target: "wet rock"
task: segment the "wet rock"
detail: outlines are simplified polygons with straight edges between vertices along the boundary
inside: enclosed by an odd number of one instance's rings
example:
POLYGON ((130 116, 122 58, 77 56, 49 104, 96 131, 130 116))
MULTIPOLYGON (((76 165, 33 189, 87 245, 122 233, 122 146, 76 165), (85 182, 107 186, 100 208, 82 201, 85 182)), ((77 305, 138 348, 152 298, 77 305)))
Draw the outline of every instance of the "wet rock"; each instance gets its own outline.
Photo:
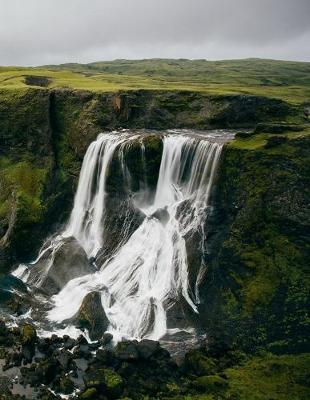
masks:
MULTIPOLYGON (((116 187, 116 193, 114 192, 115 188, 112 189, 110 180, 112 177, 109 177, 107 181, 107 189, 106 206, 105 225, 106 227, 105 232, 107 233, 103 239, 103 246, 96 258, 96 265, 100 266, 115 253, 120 246, 128 241, 132 234, 136 231, 143 221, 145 217, 144 213, 134 206, 133 200, 126 195, 124 199, 120 198, 119 187, 119 183, 115 183, 116 187)), ((117 175, 113 172, 113 179, 117 175)))
POLYGON ((104 333, 101 340, 100 339, 100 344, 103 346, 107 346, 105 345, 110 344, 113 339, 113 335, 109 333, 105 332, 107 333, 104 333))
POLYGON ((119 342, 116 347, 115 350, 115 356, 120 360, 131 360, 131 361, 139 359, 139 355, 137 347, 137 342, 135 341, 131 342, 129 341, 125 341, 123 342, 119 342))
POLYGON ((99 349, 98 348, 102 345, 101 344, 98 340, 97 342, 93 342, 88 344, 89 348, 91 351, 95 351, 99 349))
POLYGON ((62 338, 57 336, 56 334, 52 334, 51 338, 50 336, 50 340, 52 344, 53 345, 60 345, 62 342, 62 338))
POLYGON ((77 314, 71 320, 78 328, 83 329, 87 329, 91 340, 99 340, 109 325, 109 321, 102 306, 101 297, 100 292, 92 292, 87 294, 77 314))
POLYGON ((160 348, 159 342, 145 339, 144 339, 138 343, 137 346, 137 350, 141 358, 146 359, 148 359, 154 355, 160 348))
POLYGON ((67 350, 61 349, 63 350, 58 350, 55 356, 61 367, 64 371, 68 371, 71 364, 73 360, 72 354, 67 350))
POLYGON ((21 368, 22 374, 27 378, 31 379, 27 381, 33 386, 40 384, 50 384, 55 378, 59 370, 59 365, 57 361, 52 358, 43 360, 34 366, 34 371, 31 366, 29 370, 33 373, 28 374, 24 368, 24 375, 21 368))
POLYGON ((88 344, 87 340, 84 335, 80 334, 76 341, 77 346, 78 345, 83 345, 88 344))
POLYGON ((1 308, 6 310, 12 314, 20 315, 27 312, 31 306, 31 300, 27 290, 26 285, 22 281, 11 275, 8 275, 0 279, 0 302, 1 308))
POLYGON ((65 335, 63 338, 64 346, 65 349, 70 350, 76 345, 76 341, 68 336, 65 335))
POLYGON ((47 355, 51 355, 56 349, 57 347, 52 342, 50 338, 40 338, 38 341, 37 345, 37 349, 43 354, 47 355))
POLYGON ((83 358, 87 360, 91 359, 92 357, 91 349, 90 348, 88 344, 82 344, 84 345, 79 345, 74 351, 74 353, 73 353, 76 358, 83 358))
POLYGON ((177 301, 171 301, 171 303, 168 307, 166 312, 167 318, 167 328, 170 329, 178 328, 181 329, 185 329, 189 327, 199 327, 199 316, 188 303, 184 297, 180 296, 177 301))
POLYGON ((57 293, 71 280, 94 272, 95 270, 89 261, 85 252, 76 239, 72 237, 63 240, 57 249, 47 251, 45 255, 33 266, 30 269, 30 274, 27 282, 30 284, 38 285, 38 278, 44 276, 44 280, 40 282, 40 288, 44 290, 47 294, 52 295, 57 293), (52 260, 52 264, 50 267, 49 265, 52 260), (46 273, 47 268, 48 268, 48 272, 46 273))
POLYGON ((33 358, 35 354, 35 349, 33 345, 33 347, 29 346, 25 345, 27 346, 22 346, 21 354, 24 361, 24 364, 31 363, 33 358))
POLYGON ((162 208, 155 211, 152 215, 152 217, 157 219, 164 224, 166 224, 168 221, 170 217, 168 212, 166 208, 162 208))

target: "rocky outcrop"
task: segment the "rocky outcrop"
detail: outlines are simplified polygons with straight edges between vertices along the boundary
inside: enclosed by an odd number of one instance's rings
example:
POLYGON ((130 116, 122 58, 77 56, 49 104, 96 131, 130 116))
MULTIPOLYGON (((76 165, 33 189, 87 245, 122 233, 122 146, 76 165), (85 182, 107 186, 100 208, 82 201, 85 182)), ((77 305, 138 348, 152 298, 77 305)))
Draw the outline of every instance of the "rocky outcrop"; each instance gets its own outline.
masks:
MULTIPOLYGON (((45 237, 57 230, 57 225, 65 221, 72 206, 73 196, 83 157, 90 142, 95 139, 99 132, 117 128, 145 128, 149 129, 231 127, 254 126, 257 122, 280 121, 293 118, 297 123, 305 119, 304 110, 279 100, 262 97, 236 95, 232 96, 211 96, 206 94, 185 92, 136 91, 113 93, 97 93, 64 89, 28 88, 30 89, 0 90, 0 201, 4 205, 1 209, 0 228, 0 237, 6 237, 5 243, 0 243, 0 271, 5 271, 20 261, 33 261, 45 237), (16 215, 12 211, 16 203, 16 215), (16 190, 16 197, 11 196, 16 190), (6 232, 10 234, 8 239, 6 232)), ((147 148, 154 153, 149 159, 154 159, 154 165, 149 166, 150 183, 154 179, 158 156, 158 146, 151 146, 150 142, 147 148)))
POLYGON ((0 304, 1 310, 13 315, 19 315, 23 314, 28 311, 31 306, 32 300, 31 296, 26 286, 23 282, 11 275, 8 275, 0 278, 0 304))
POLYGON ((307 262, 308 255, 307 242, 309 238, 310 213, 308 205, 309 191, 309 170, 308 155, 310 143, 308 135, 290 140, 277 141, 275 136, 269 136, 274 138, 272 147, 269 140, 261 141, 261 145, 254 150, 250 147, 259 141, 259 137, 237 140, 225 149, 221 162, 216 192, 213 201, 215 208, 207 223, 207 273, 200 289, 202 300, 200 307, 201 317, 210 336, 253 352, 261 346, 279 353, 309 351, 310 347, 307 323, 307 310, 310 304, 308 274, 309 270, 307 262))
POLYGON ((91 340, 98 340, 102 338, 103 334, 107 329, 109 325, 109 321, 106 315, 102 305, 100 292, 92 292, 86 295, 80 308, 78 312, 72 319, 70 322, 76 325, 81 330, 87 329, 91 340))
MULTIPOLYGON (((74 237, 63 239, 52 248, 49 248, 37 262, 29 267, 29 277, 27 282, 30 284, 34 284, 44 291, 47 295, 52 295, 57 293, 72 279, 86 275, 95 272, 96 270, 89 261, 85 252, 74 237)), ((45 244, 48 246, 49 243, 45 244)))
POLYGON ((282 357, 261 353, 254 357, 223 344, 209 343, 208 347, 192 350, 178 364, 171 358, 170 354, 157 343, 149 340, 125 342, 121 343, 114 349, 103 341, 88 343, 83 336, 73 339, 67 336, 61 337, 54 335, 50 338, 41 339, 37 335, 33 326, 9 328, 0 320, 0 396, 9 400, 18 400, 22 398, 38 400, 57 400, 66 395, 73 399, 113 400, 120 399, 141 399, 145 397, 163 399, 199 398, 207 396, 221 399, 232 398, 248 399, 254 396, 258 399, 275 398, 290 398, 307 399, 309 395, 308 374, 309 354, 282 357), (20 346, 31 345, 36 357, 30 359, 20 346))

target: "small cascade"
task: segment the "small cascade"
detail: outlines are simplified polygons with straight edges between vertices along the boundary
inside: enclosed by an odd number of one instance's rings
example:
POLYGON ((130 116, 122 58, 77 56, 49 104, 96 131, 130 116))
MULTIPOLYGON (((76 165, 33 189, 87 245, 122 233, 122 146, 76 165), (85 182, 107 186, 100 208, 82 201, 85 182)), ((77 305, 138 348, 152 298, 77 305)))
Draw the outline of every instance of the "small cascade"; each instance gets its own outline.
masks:
MULTIPOLYGON (((161 160, 155 193, 149 188, 147 179, 146 134, 125 132, 103 133, 89 146, 83 162, 73 208, 67 226, 57 235, 44 245, 37 259, 30 268, 19 267, 14 274, 29 284, 38 287, 42 284, 62 243, 69 238, 76 240, 89 259, 95 260, 97 270, 84 272, 78 276, 74 275, 51 298, 52 305, 47 314, 47 319, 55 324, 70 320, 78 311, 86 295, 92 292, 100 292, 103 308, 109 321, 109 331, 118 339, 126 338, 135 339, 148 338, 158 340, 164 336, 171 330, 180 328, 169 323, 169 316, 177 304, 184 304, 196 314, 199 301, 199 284, 205 268, 204 261, 205 244, 204 229, 210 206, 210 196, 223 144, 207 136, 184 133, 165 132, 160 135, 163 145, 161 160), (106 218, 109 213, 106 203, 108 175, 112 173, 111 164, 115 158, 119 161, 123 185, 134 207, 143 217, 139 225, 130 236, 116 246, 113 254, 103 260, 98 256, 104 245, 104 237, 109 234, 106 218), (190 268, 187 251, 187 238, 197 232, 200 236, 200 269, 197 274, 195 287, 191 288, 189 281, 190 268), (126 159, 126 155, 132 143, 139 144, 142 165, 140 191, 132 192, 131 185, 132 177, 126 159)), ((124 220, 125 231, 128 221, 124 220)))

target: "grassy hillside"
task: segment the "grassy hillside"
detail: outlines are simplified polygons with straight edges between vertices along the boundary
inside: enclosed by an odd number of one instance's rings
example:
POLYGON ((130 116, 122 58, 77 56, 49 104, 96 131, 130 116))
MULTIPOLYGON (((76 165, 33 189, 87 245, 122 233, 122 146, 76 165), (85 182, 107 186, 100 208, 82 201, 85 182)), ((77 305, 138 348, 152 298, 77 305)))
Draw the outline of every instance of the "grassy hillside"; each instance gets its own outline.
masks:
POLYGON ((80 89, 103 92, 143 89, 154 90, 177 90, 196 91, 211 94, 238 94, 259 95, 278 98, 298 104, 310 101, 310 63, 252 59, 224 61, 151 59, 135 61, 125 60, 117 60, 109 62, 100 62, 88 64, 68 64, 47 66, 36 68, 26 68, 0 67, 0 88, 19 88, 27 86, 27 76, 44 77, 45 81, 40 82, 40 78, 29 82, 28 85, 35 86, 46 86, 52 88, 65 88, 80 89))

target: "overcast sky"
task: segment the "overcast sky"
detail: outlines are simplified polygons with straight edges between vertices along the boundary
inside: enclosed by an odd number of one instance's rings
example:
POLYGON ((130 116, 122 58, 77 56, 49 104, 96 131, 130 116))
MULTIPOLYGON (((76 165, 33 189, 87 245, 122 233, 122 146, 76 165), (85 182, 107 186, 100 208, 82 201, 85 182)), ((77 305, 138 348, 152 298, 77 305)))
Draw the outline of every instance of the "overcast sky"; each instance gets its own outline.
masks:
POLYGON ((256 57, 310 61, 310 0, 0 0, 0 65, 34 65, 70 62, 88 62, 121 58, 135 59, 156 57, 222 59, 256 57))

